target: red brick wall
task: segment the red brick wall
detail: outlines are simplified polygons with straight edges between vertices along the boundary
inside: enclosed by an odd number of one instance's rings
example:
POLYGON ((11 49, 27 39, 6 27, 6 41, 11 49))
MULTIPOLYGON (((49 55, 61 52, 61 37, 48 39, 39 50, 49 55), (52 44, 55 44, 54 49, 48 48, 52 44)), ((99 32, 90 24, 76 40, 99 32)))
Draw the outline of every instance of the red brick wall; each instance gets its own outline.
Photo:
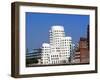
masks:
POLYGON ((89 63, 89 53, 88 48, 80 48, 80 62, 83 63, 89 63))

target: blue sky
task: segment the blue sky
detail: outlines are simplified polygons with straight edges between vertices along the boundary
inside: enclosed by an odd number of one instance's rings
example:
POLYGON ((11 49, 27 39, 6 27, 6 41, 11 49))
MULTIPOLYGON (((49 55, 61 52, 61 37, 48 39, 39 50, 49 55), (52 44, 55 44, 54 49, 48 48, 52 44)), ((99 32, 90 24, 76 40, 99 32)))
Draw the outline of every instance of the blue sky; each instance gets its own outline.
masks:
POLYGON ((64 26, 64 31, 65 29, 66 36, 71 36, 72 38, 73 43, 75 43, 79 41, 80 37, 86 37, 87 27, 87 26, 89 23, 89 15, 81 15, 65 14, 54 14, 44 13, 40 13, 26 12, 26 49, 27 47, 30 52, 33 49, 41 47, 42 43, 45 42, 49 42, 49 31, 51 28, 51 26, 55 25, 59 25, 64 26))

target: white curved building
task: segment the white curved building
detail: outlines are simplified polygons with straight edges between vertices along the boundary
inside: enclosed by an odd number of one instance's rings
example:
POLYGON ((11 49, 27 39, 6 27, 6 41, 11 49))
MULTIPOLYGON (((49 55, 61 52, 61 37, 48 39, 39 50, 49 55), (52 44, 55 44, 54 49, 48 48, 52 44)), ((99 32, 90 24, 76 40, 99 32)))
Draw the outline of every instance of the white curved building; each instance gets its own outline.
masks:
POLYGON ((49 56, 51 52, 50 53, 51 47, 50 49, 50 44, 46 43, 44 43, 43 42, 42 47, 41 60, 42 64, 49 64, 49 60, 50 58, 49 57, 51 56, 49 56))
POLYGON ((57 26, 59 25, 55 26, 52 26, 49 32, 50 32, 49 39, 50 37, 50 43, 49 44, 47 43, 43 43, 42 48, 42 56, 41 60, 42 58, 41 62, 44 64, 61 64, 68 63, 69 62, 69 58, 71 53, 72 45, 71 47, 72 43, 72 38, 71 37, 67 37, 65 36, 64 27, 62 26, 57 26))

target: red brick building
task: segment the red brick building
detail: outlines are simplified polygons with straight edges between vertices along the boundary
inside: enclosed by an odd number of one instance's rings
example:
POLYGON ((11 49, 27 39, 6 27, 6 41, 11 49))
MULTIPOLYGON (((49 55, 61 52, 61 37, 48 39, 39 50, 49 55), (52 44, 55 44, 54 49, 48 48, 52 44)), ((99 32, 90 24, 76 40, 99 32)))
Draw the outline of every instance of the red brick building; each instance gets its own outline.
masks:
POLYGON ((74 63, 89 63, 89 55, 90 57, 89 50, 89 24, 87 27, 87 37, 85 38, 86 37, 81 37, 78 43, 78 46, 75 52, 74 63))
POLYGON ((87 38, 85 38, 81 37, 79 42, 79 46, 80 56, 80 63, 89 63, 89 51, 88 47, 87 38))

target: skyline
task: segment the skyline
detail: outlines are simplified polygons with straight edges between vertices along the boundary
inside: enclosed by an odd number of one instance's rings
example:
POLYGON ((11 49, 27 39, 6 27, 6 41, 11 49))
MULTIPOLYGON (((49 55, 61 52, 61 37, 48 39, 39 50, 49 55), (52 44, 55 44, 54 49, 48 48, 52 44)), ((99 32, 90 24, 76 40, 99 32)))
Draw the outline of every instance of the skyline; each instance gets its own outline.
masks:
POLYGON ((89 23, 89 15, 81 15, 65 14, 58 14, 42 13, 38 13, 26 12, 26 49, 27 47, 30 52, 31 50, 36 48, 40 48, 43 42, 45 42, 49 43, 49 31, 53 25, 57 25, 64 26, 64 30, 67 37, 68 36, 72 37, 72 42, 75 43, 79 41, 79 38, 84 36, 85 38, 87 30, 87 26, 89 23))

